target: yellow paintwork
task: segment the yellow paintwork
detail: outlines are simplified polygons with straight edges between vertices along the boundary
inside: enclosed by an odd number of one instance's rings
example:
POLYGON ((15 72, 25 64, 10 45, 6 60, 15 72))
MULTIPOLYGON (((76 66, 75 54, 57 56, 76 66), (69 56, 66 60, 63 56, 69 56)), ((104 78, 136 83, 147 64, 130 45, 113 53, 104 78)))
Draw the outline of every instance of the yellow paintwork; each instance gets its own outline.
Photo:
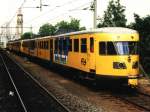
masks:
POLYGON ((29 55, 29 51, 27 47, 22 47, 22 52, 25 54, 29 55))
POLYGON ((138 69, 132 69, 133 62, 138 61, 139 59, 139 57, 137 55, 131 56, 131 62, 128 62, 128 56, 101 56, 97 55, 96 58, 96 74, 101 75, 106 75, 117 76, 121 76, 136 75, 140 72, 139 71, 138 69), (126 64, 127 68, 128 69, 114 69, 113 66, 113 62, 124 62, 126 64))
MULTIPOLYGON (((90 50, 90 37, 93 37, 94 39, 94 35, 92 34, 82 34, 80 35, 75 35, 74 37, 74 35, 69 38, 72 39, 79 39, 79 52, 69 52, 68 57, 67 66, 69 66, 83 71, 90 72, 90 69, 95 69, 95 60, 94 56, 95 58, 95 53, 91 53, 90 50), (87 53, 81 53, 81 45, 80 47, 81 39, 83 38, 87 38, 87 53), (81 63, 81 60, 82 58, 86 60, 86 64, 85 65, 81 63)), ((74 43, 72 43, 72 47, 73 45, 74 47, 74 43)), ((73 47, 72 48, 72 50, 74 50, 73 47)))
POLYGON ((134 88, 135 87, 138 85, 138 79, 128 79, 128 85, 134 88))
POLYGON ((95 47, 97 48, 96 51, 97 52, 96 55, 96 74, 100 75, 104 75, 119 76, 127 76, 131 74, 132 75, 136 75, 140 72, 139 71, 138 69, 132 69, 132 66, 133 62, 138 61, 139 61, 139 59, 138 55, 130 55, 131 59, 131 62, 128 62, 128 55, 121 55, 123 56, 119 55, 120 56, 116 55, 112 56, 114 55, 100 55, 98 49, 99 51, 99 42, 102 41, 139 41, 139 37, 138 34, 95 34, 97 35, 95 36, 100 38, 96 38, 96 43, 95 47), (127 68, 128 69, 113 69, 113 62, 124 62, 126 64, 127 68), (135 38, 130 38, 133 36, 135 38))
MULTIPOLYGON (((49 48, 47 49, 38 48, 36 52, 37 52, 37 57, 44 60, 50 60, 50 52, 49 48)), ((44 41, 42 42, 47 41, 48 41, 48 45, 49 43, 49 39, 40 39, 36 41, 39 42, 44 41)))
MULTIPOLYGON (((104 75, 102 76, 120 77, 135 78, 135 80, 133 79, 129 79, 129 84, 137 85, 137 78, 139 74, 139 68, 135 69, 132 68, 133 63, 136 61, 140 62, 139 61, 139 56, 137 55, 130 55, 131 61, 132 62, 128 62, 128 55, 107 55, 100 55, 99 52, 99 42, 105 41, 103 42, 110 41, 139 41, 139 36, 137 33, 133 34, 113 34, 101 33, 97 33, 95 34, 87 34, 77 35, 71 36, 72 39, 77 38, 80 40, 81 38, 86 38, 88 39, 87 44, 87 53, 82 53, 80 52, 81 50, 80 46, 79 47, 79 49, 80 49, 78 53, 74 52, 69 52, 67 66, 69 66, 83 71, 90 72, 90 69, 92 69, 96 71, 96 75, 99 76, 104 75), (128 69, 114 69, 113 66, 113 62, 123 62, 126 64, 127 68, 128 69), (89 48, 89 39, 90 37, 94 37, 94 53, 90 53, 89 48), (87 59, 86 60, 86 65, 82 65, 81 62, 81 58, 87 59)), ((80 42, 79 40, 79 44, 80 45, 80 42)))

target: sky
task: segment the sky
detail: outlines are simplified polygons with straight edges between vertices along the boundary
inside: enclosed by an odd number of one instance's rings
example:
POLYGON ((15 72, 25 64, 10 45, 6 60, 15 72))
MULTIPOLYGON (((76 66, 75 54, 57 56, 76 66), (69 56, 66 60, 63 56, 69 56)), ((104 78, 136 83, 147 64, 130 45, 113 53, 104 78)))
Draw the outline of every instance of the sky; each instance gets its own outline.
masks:
MULTIPOLYGON (((7 22, 11 21, 10 27, 11 25, 12 27, 16 26, 16 12, 23 2, 24 3, 22 9, 24 26, 27 27, 32 27, 33 32, 37 33, 40 26, 44 24, 45 23, 50 23, 54 25, 62 20, 68 21, 72 18, 76 18, 80 20, 81 26, 85 26, 88 29, 93 27, 93 13, 89 10, 81 10, 84 8, 89 7, 91 3, 94 0, 42 0, 42 4, 45 5, 49 5, 47 6, 43 6, 42 10, 41 12, 39 8, 34 8, 40 5, 40 0, 25 0, 25 3, 24 0, 0 0, 0 16, 1 14, 0 21, 0 26, 2 26, 7 22), (31 8, 28 7, 33 7, 31 8)), ((125 14, 128 21, 127 23, 134 22, 133 13, 137 13, 138 14, 142 17, 144 17, 149 14, 150 14, 150 0, 120 0, 122 5, 126 7, 126 9, 125 14)), ((109 1, 110 0, 97 0, 98 13, 98 17, 102 17, 104 13, 104 12, 107 8, 109 1)), ((26 28, 28 29, 24 29, 24 33, 26 31, 30 31, 31 29, 26 28)), ((13 29, 12 32, 16 32, 13 29)))

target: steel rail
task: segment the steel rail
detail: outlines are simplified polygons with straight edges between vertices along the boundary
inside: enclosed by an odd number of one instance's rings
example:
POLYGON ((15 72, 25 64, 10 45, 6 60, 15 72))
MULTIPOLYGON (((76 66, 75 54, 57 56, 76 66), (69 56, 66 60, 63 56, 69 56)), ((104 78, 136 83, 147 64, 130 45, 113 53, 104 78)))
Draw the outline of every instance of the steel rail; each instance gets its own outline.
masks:
POLYGON ((21 104, 24 110, 24 112, 28 112, 26 108, 25 104, 24 104, 22 99, 16 86, 11 75, 5 62, 1 54, 0 55, 0 56, 2 60, 6 70, 13 85, 17 94, 21 104))
MULTIPOLYGON (((121 96, 116 95, 118 96, 115 95, 115 97, 119 98, 120 100, 124 100, 126 103, 131 104, 142 109, 147 112, 150 112, 150 108, 148 108, 139 104, 138 105, 138 101, 137 103, 133 101, 131 100, 133 99, 130 100, 126 97, 119 95, 121 96)), ((144 93, 138 92, 137 93, 137 94, 142 95, 148 97, 150 97, 150 95, 144 93)))
POLYGON ((9 56, 8 55, 6 52, 7 58, 8 56, 10 60, 11 59, 16 65, 18 65, 21 70, 23 70, 23 72, 27 74, 38 86, 39 84, 39 88, 40 87, 49 95, 63 108, 68 112, 71 112, 71 110, 70 110, 55 97, 57 96, 55 96, 49 91, 37 80, 28 72, 21 66, 22 65, 18 63, 13 59, 9 56))

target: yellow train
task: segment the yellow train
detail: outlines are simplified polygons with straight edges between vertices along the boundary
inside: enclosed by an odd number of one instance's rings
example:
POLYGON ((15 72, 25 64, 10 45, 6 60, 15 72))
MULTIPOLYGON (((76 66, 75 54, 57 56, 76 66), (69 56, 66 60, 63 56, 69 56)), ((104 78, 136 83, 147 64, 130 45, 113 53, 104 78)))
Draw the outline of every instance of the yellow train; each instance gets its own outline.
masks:
POLYGON ((131 29, 119 27, 103 27, 105 28, 94 29, 83 31, 73 32, 54 36, 50 36, 32 39, 23 40, 17 41, 12 41, 8 43, 8 48, 18 52, 18 51, 27 55, 41 59, 49 61, 51 63, 59 64, 63 66, 69 67, 80 71, 83 72, 86 77, 94 79, 100 77, 110 78, 114 78, 118 80, 118 81, 122 80, 126 80, 128 85, 135 86, 139 85, 138 84, 139 70, 139 58, 138 49, 139 35, 137 31, 131 29))

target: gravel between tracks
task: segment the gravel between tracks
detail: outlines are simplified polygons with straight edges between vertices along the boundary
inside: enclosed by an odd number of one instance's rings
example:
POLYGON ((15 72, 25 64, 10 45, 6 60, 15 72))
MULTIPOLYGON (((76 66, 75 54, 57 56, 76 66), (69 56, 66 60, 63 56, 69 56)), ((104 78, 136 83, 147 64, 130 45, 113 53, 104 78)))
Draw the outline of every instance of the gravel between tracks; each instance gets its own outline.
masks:
POLYGON ((104 110, 94 106, 91 104, 82 100, 78 97, 73 95, 73 94, 67 92, 63 87, 59 86, 57 82, 52 81, 50 82, 45 83, 48 84, 44 86, 47 86, 50 90, 51 91, 52 91, 59 100, 68 107, 74 112, 104 112, 104 110))

